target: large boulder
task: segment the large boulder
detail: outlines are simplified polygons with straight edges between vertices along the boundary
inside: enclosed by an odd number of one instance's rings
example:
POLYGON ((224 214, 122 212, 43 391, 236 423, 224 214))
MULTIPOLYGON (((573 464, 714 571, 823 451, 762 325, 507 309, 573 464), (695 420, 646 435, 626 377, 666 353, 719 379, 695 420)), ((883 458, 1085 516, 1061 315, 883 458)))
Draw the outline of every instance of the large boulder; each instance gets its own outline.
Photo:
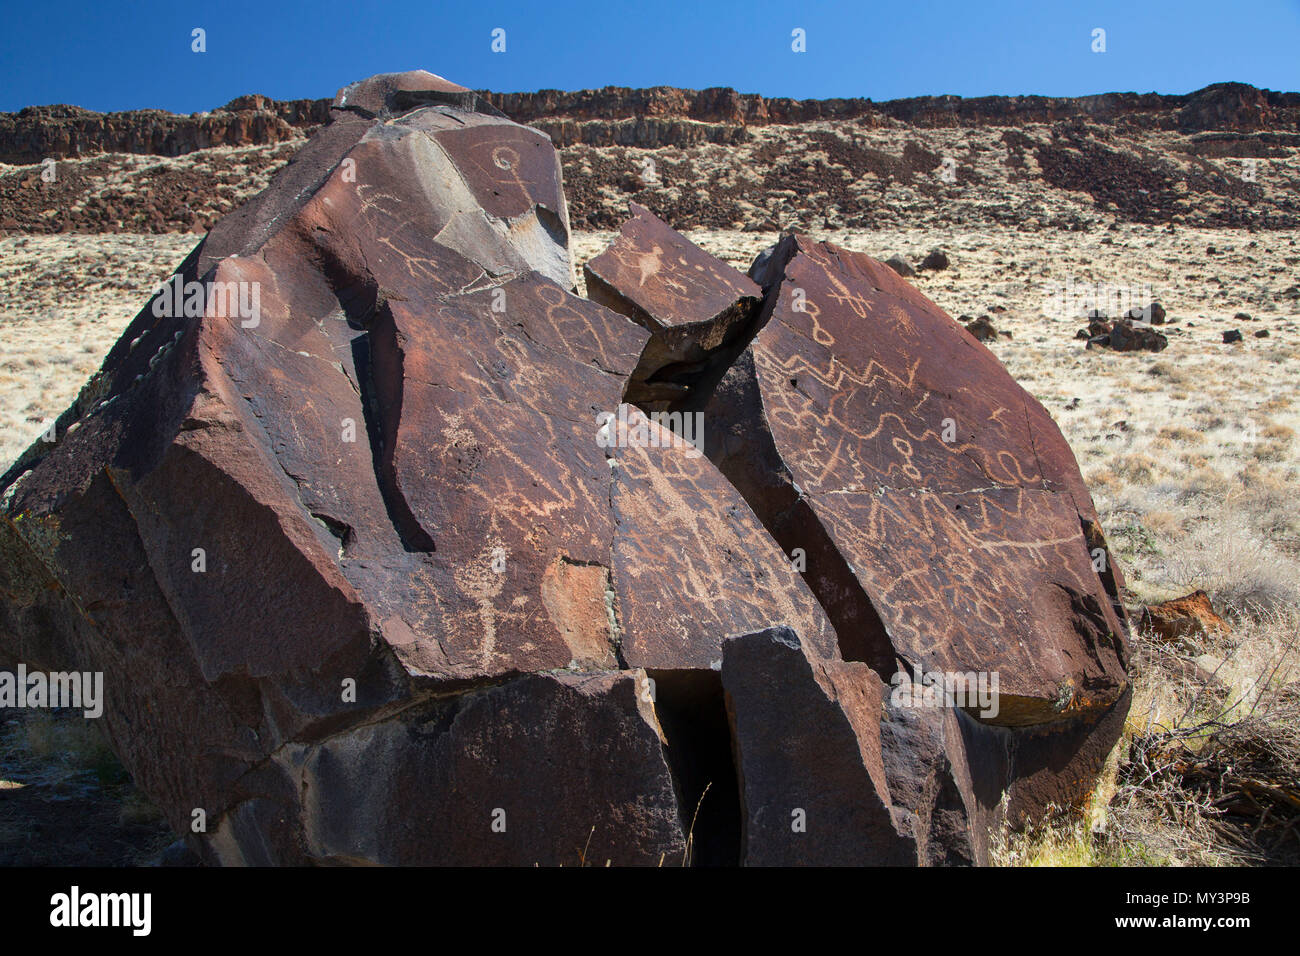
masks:
POLYGON ((443 78, 420 72, 378 76, 340 90, 329 121, 261 195, 220 222, 143 309, 58 423, 0 478, 0 656, 49 670, 103 671, 107 736, 135 779, 207 863, 448 863, 579 864, 985 862, 991 827, 1082 798, 1115 736, 1126 702, 1119 581, 1073 459, 1048 417, 974 341, 879 262, 788 238, 745 277, 692 246, 644 209, 587 276, 601 303, 574 296, 565 201, 553 145, 443 78), (1004 693, 995 714, 945 692, 921 707, 898 696, 900 675, 921 684, 930 670, 999 672, 1004 693), (780 825, 795 801, 814 839, 791 842, 780 825))

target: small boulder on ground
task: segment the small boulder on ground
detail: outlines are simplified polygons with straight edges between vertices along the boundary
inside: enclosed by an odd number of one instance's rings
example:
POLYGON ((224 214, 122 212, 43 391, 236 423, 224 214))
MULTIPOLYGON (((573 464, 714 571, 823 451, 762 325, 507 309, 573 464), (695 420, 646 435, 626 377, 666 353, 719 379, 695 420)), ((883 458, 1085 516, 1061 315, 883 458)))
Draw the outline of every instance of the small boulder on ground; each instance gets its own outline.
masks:
POLYGON ((965 329, 980 341, 988 341, 996 339, 998 334, 988 315, 981 315, 976 319, 966 324, 965 329))
POLYGON ((1168 340, 1165 336, 1143 323, 1135 323, 1127 319, 1120 319, 1112 327, 1109 323, 1099 320, 1094 320, 1089 324, 1087 348, 1104 347, 1121 352, 1144 351, 1160 352, 1167 346, 1168 340))
POLYGON ((1169 344, 1167 338, 1146 325, 1120 320, 1112 329, 1110 336, 1109 347, 1116 351, 1148 351, 1159 352, 1169 344))
POLYGON ((1243 336, 1240 330, 1234 330, 1223 331, 1222 336, 1223 345, 1243 341, 1243 336))
POLYGON ((921 270, 941 271, 947 269, 950 264, 949 258, 944 251, 937 249, 931 251, 922 261, 918 267, 921 270))
POLYGON ((908 261, 900 255, 896 254, 885 261, 886 265, 899 275, 903 277, 911 277, 916 275, 916 271, 908 261))
POLYGON ((1151 634, 1162 642, 1171 643, 1187 638, 1227 633, 1230 629, 1228 624, 1216 613, 1208 595, 1201 589, 1187 595, 1142 608, 1139 621, 1140 630, 1151 634))
POLYGON ((1128 311, 1127 316, 1130 320, 1144 322, 1154 325, 1161 325, 1165 323, 1167 313, 1163 306, 1158 301, 1154 301, 1143 307, 1135 306, 1128 311))

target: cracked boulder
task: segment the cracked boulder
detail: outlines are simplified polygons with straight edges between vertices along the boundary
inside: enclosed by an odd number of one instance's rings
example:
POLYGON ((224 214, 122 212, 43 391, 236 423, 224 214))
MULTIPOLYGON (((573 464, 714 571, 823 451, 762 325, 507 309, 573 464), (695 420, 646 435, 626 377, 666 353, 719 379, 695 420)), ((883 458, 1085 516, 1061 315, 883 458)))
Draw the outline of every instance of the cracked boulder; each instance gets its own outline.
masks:
POLYGON ((864 663, 826 662, 806 653, 797 633, 785 627, 729 639, 724 649, 722 680, 738 746, 737 765, 746 811, 743 845, 746 865, 900 865, 916 861, 916 841, 894 818, 880 745, 882 702, 879 679, 864 663), (841 798, 845 792, 857 795, 852 801, 841 798))
POLYGON ((217 224, 132 322, 74 404, 0 479, 0 660, 104 673, 104 730, 134 780, 207 863, 627 865, 830 863, 983 864, 995 828, 1085 796, 1128 709, 1120 583, 1074 460, 1050 418, 972 338, 880 262, 788 237, 743 276, 697 249, 643 208, 586 272, 592 300, 575 296, 559 158, 546 135, 507 120, 466 88, 419 71, 370 78, 339 91, 330 119, 261 194, 217 224), (999 708, 944 698, 920 708, 897 698, 899 677, 923 685, 932 671, 999 675, 999 708))
POLYGON ((39 667, 104 671, 107 735, 138 783, 209 862, 575 863, 589 835, 591 858, 632 864, 681 859, 690 816, 679 803, 665 753, 690 748, 689 737, 670 742, 658 725, 652 698, 631 693, 638 670, 714 672, 727 636, 785 623, 825 654, 836 654, 835 635, 819 604, 738 493, 699 450, 621 401, 651 334, 625 316, 573 295, 559 159, 546 136, 508 121, 429 74, 392 74, 345 89, 328 124, 261 195, 218 225, 132 323, 47 441, 39 441, 0 479, 0 640, 6 652, 39 667), (498 806, 507 817, 503 834, 486 828, 498 806))
POLYGON ((642 671, 525 675, 506 683, 423 703, 399 718, 356 725, 319 741, 288 744, 275 755, 277 786, 285 777, 301 795, 301 812, 290 828, 267 828, 267 816, 279 802, 275 787, 239 805, 212 839, 223 861, 254 865, 278 862, 281 856, 265 851, 262 834, 291 832, 314 861, 333 863, 426 864, 433 846, 443 860, 480 865, 680 865, 687 849, 662 736, 642 671))
POLYGON ((833 595, 846 586, 863 599, 840 615, 871 633, 869 651, 900 657, 912 671, 1000 673, 1000 725, 1039 724, 1105 711, 1125 689, 1123 612, 1116 591, 1117 576, 1098 530, 1098 518, 1072 453, 1048 413, 1004 371, 996 357, 891 270, 866 256, 791 236, 756 266, 756 277, 768 291, 761 328, 743 357, 729 368, 704 413, 719 437, 708 451, 786 549, 807 543, 814 593, 833 595))

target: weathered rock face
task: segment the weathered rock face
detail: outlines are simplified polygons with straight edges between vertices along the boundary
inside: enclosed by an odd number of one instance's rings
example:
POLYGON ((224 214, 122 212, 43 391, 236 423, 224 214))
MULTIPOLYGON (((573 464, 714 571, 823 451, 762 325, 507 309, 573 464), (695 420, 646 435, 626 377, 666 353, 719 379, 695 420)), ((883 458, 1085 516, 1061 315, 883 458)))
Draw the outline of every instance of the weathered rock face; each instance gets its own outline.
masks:
POLYGON ((1047 416, 968 335, 877 262, 790 238, 744 277, 704 255, 643 209, 590 273, 606 306, 574 296, 558 158, 547 137, 507 120, 466 89, 421 72, 379 76, 340 90, 329 121, 264 193, 217 225, 128 329, 46 443, 40 440, 0 480, 0 652, 42 668, 104 671, 106 731, 134 778, 210 863, 983 863, 991 826, 1084 796, 1124 717, 1123 622, 1112 603, 1119 572, 1092 570, 1105 545, 1072 457, 1047 416), (998 714, 898 699, 897 673, 999 671, 1004 692, 998 714), (686 434, 683 412, 699 408, 707 429, 686 434), (955 444, 940 440, 943 415, 955 420, 955 444), (655 421, 629 402, 679 413, 655 421))
POLYGON ((1183 95, 1109 93, 1083 97, 1001 96, 966 98, 955 96, 926 96, 880 102, 859 98, 804 100, 739 93, 724 87, 696 91, 664 87, 641 89, 608 87, 598 90, 489 94, 493 104, 521 121, 532 122, 564 117, 575 120, 609 120, 627 117, 686 118, 696 122, 748 126, 851 118, 878 125, 888 118, 920 126, 951 127, 983 124, 1012 126, 1032 122, 1048 122, 1084 118, 1101 121, 1120 120, 1163 128, 1210 129, 1259 129, 1281 121, 1294 128, 1300 95, 1257 89, 1246 84, 1220 83, 1183 95))
MULTIPOLYGON (((843 120, 874 128, 895 121, 920 127, 1007 126, 1080 120, 1192 132, 1211 131, 1295 130, 1300 127, 1300 94, 1262 90, 1243 84, 1221 82, 1186 95, 1111 93, 1072 98, 1034 96, 986 97, 929 96, 878 102, 860 98, 805 100, 740 93, 727 87, 692 90, 667 87, 514 93, 482 92, 476 109, 497 110, 548 133, 559 147, 573 144, 682 147, 705 142, 736 145, 749 139, 748 127, 843 120)), ((292 136, 295 128, 311 129, 329 121, 330 99, 280 101, 249 94, 207 113, 181 115, 153 109, 103 113, 65 105, 32 106, 15 113, 0 113, 0 162, 20 164, 108 152, 174 156, 213 146, 238 146, 279 142, 292 136)), ((418 96, 434 89, 419 71, 408 71, 389 84, 418 96)), ((469 92, 440 78, 443 92, 469 92)), ((1240 138, 1229 137, 1227 145, 1240 145, 1240 138)))
POLYGON ((710 455, 744 494, 786 550, 807 544, 814 593, 859 596, 842 614, 861 634, 864 661, 882 651, 928 671, 998 670, 1001 674, 1002 723, 1042 723, 1111 707, 1125 686, 1123 652, 1124 623, 1105 546, 1093 547, 1098 518, 1067 444, 1045 410, 1007 375, 994 356, 927 299, 874 259, 825 244, 790 236, 751 272, 769 292, 761 330, 742 359, 728 369, 705 413, 724 438, 711 444, 710 455))
POLYGON ((1127 707, 1126 622, 1118 594, 1122 581, 1107 552, 1093 505, 1067 445, 1045 410, 1010 378, 987 350, 887 267, 866 256, 792 236, 757 261, 750 274, 767 292, 753 343, 729 365, 709 397, 699 384, 694 398, 716 436, 707 452, 742 493, 785 552, 807 554, 806 578, 836 627, 844 657, 869 663, 882 678, 901 669, 918 681, 931 674, 996 674, 1000 683, 996 713, 966 707, 960 724, 971 782, 963 794, 968 817, 992 812, 1003 793, 1012 816, 1038 813, 1049 803, 1079 803, 1118 733, 1127 707))
POLYGON ((179 115, 160 110, 137 110, 103 114, 73 106, 60 105, 28 107, 14 114, 0 113, 0 162, 15 164, 38 163, 47 158, 69 158, 108 152, 176 156, 212 147, 270 144, 292 139, 300 128, 311 128, 329 120, 329 100, 276 101, 262 96, 243 96, 218 109, 203 114, 179 115))
POLYGON ((809 659, 794 632, 781 628, 728 641, 722 673, 739 747, 738 765, 747 812, 744 833, 745 862, 750 865, 900 865, 917 861, 916 839, 893 814, 880 740, 884 706, 879 678, 865 664, 809 659), (858 795, 852 800, 841 799, 846 792, 858 795))

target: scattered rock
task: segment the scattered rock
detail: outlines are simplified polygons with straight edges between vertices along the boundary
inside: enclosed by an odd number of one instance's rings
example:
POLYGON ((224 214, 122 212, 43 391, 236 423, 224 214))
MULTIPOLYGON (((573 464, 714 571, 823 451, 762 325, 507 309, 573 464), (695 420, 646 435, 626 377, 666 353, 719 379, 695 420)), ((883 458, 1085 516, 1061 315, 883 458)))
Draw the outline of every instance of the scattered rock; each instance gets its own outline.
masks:
POLYGON ((921 270, 941 271, 947 269, 950 264, 949 258, 944 251, 935 249, 931 251, 922 261, 917 268, 921 270))
POLYGON ((1133 307, 1127 314, 1127 318, 1135 322, 1143 322, 1153 325, 1163 325, 1166 320, 1166 311, 1160 302, 1152 302, 1144 307, 1133 307))
POLYGON ((1129 322, 1118 322, 1111 332, 1109 346, 1115 351, 1147 351, 1160 352, 1169 344, 1167 338, 1147 326, 1129 322))
POLYGON ((1253 333, 1254 337, 1259 338, 1266 338, 1270 336, 1269 330, 1265 329, 1260 329, 1253 333))
POLYGON ((1150 326, 1133 322, 1127 319, 1123 319, 1116 322, 1106 330, 1108 323, 1093 320, 1087 333, 1088 340, 1087 348, 1106 347, 1119 352, 1144 351, 1160 352, 1169 344, 1167 337, 1153 330, 1150 326))
POLYGON ((906 259, 900 255, 896 254, 885 261, 885 264, 901 277, 911 277, 916 275, 916 271, 906 259))
POLYGON ((965 327, 966 331, 970 333, 976 338, 981 341, 989 341, 995 339, 998 334, 991 321, 989 315, 981 315, 979 318, 969 323, 965 327))
POLYGON ((1222 333, 1222 338, 1223 344, 1228 344, 1243 341, 1243 336, 1241 330, 1229 330, 1222 333))
POLYGON ((1215 612, 1208 595, 1201 589, 1182 597, 1143 607, 1139 619, 1139 628, 1166 643, 1178 642, 1185 639, 1224 634, 1230 630, 1229 625, 1215 612))

